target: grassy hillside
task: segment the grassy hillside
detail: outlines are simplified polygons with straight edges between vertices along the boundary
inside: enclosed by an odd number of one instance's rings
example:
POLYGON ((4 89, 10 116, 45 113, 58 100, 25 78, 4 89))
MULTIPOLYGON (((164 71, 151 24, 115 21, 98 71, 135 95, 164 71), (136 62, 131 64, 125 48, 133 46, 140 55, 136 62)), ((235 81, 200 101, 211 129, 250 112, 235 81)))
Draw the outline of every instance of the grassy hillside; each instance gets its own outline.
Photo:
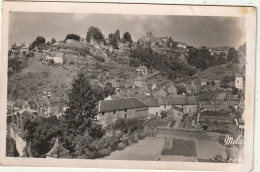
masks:
POLYGON ((26 67, 19 72, 9 76, 8 84, 9 94, 16 90, 16 97, 23 99, 30 99, 35 97, 45 91, 49 91, 62 98, 67 98, 67 92, 70 87, 73 78, 79 70, 83 70, 89 78, 92 84, 103 83, 117 79, 115 76, 118 76, 118 78, 126 78, 126 77, 130 80, 135 77, 135 69, 127 65, 123 65, 112 62, 116 66, 111 65, 112 60, 99 48, 93 45, 89 44, 81 48, 75 48, 77 44, 68 44, 63 45, 66 49, 61 48, 53 51, 54 52, 65 52, 65 65, 50 65, 46 62, 41 62, 41 59, 45 59, 47 55, 46 53, 35 53, 34 56, 29 58, 26 67), (88 53, 83 55, 79 52, 83 49, 88 49, 88 53), (100 58, 105 59, 100 61, 100 58))

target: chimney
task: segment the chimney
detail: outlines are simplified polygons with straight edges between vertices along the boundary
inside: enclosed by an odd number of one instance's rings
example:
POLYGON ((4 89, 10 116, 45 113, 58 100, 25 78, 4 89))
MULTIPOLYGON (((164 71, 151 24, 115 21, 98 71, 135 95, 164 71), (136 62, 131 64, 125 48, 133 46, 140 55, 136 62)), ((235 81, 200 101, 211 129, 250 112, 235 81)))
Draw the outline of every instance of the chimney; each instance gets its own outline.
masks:
POLYGON ((16 117, 16 124, 18 129, 20 126, 20 119, 19 121, 20 116, 19 112, 17 112, 16 117))
POLYGON ((24 130, 24 122, 23 115, 20 115, 20 119, 21 129, 22 133, 24 130))
POLYGON ((12 126, 14 123, 14 108, 13 106, 11 110, 12 120, 12 126))

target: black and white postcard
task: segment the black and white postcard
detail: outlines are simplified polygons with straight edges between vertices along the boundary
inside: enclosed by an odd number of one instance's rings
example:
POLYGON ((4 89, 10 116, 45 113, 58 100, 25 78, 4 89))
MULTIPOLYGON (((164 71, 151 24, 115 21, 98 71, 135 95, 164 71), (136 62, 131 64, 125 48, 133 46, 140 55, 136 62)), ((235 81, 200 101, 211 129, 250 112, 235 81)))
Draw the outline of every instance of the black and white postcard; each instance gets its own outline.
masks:
POLYGON ((152 169, 249 171, 253 164, 253 149, 255 64, 256 9, 252 7, 196 6, 137 4, 83 3, 40 2, 4 2, 2 14, 2 51, 0 63, 1 77, 1 97, 0 101, 1 111, 0 135, 1 149, 0 163, 4 165, 34 166, 119 168, 152 169))

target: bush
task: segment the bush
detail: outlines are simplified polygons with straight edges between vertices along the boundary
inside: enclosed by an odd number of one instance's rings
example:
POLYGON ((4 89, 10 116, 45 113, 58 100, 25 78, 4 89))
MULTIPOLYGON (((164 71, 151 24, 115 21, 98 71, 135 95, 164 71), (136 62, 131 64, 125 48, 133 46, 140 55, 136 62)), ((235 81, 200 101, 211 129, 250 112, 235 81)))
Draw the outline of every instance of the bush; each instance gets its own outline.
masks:
POLYGON ((109 145, 109 147, 102 149, 97 152, 98 153, 98 157, 101 157, 99 158, 104 157, 110 155, 110 154, 112 151, 111 147, 109 145))
POLYGON ((120 151, 121 150, 125 148, 126 146, 127 145, 123 142, 120 142, 117 147, 120 151))
POLYGON ((138 135, 139 134, 135 133, 133 135, 132 141, 135 143, 137 143, 139 139, 138 135))
POLYGON ((48 60, 48 65, 51 66, 49 65, 54 65, 55 61, 53 59, 49 59, 51 60, 48 60))

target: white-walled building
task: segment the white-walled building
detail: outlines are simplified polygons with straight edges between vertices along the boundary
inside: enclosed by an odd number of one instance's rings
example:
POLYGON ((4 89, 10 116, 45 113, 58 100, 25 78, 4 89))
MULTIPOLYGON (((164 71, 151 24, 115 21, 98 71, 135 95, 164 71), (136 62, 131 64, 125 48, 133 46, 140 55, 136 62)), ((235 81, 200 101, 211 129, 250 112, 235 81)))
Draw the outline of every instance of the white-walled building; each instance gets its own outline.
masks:
POLYGON ((54 63, 60 64, 64 64, 64 55, 65 57, 64 53, 59 52, 55 54, 51 54, 47 56, 46 57, 46 61, 50 60, 54 60, 54 63))
POLYGON ((135 98, 130 98, 126 99, 108 100, 103 100, 99 102, 98 107, 98 111, 97 120, 99 124, 104 126, 108 126, 115 122, 117 119, 122 118, 147 118, 148 116, 148 106, 142 102, 135 98))
POLYGON ((235 80, 235 88, 240 89, 238 90, 243 90, 244 88, 244 76, 237 74, 236 73, 235 80))

